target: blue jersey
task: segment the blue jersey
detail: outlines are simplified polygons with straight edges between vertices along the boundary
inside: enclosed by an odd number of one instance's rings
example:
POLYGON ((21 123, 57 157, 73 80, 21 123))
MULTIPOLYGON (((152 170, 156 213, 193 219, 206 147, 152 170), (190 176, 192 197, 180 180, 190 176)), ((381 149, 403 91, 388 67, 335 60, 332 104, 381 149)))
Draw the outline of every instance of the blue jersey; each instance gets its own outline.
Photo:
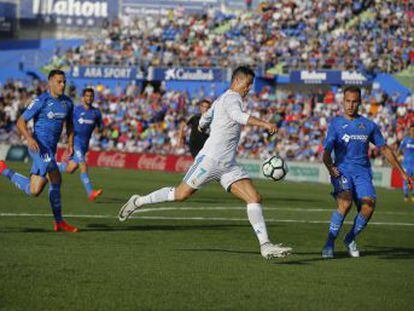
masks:
POLYGON ((27 108, 22 115, 25 121, 34 120, 34 138, 38 143, 42 153, 49 152, 54 154, 62 131, 64 122, 72 122, 73 110, 73 104, 70 98, 64 95, 57 98, 52 97, 49 92, 45 92, 36 98, 27 108))
POLYGON ((325 150, 330 151, 334 150, 335 158, 335 164, 339 169, 348 170, 352 170, 355 166, 369 169, 371 167, 368 155, 369 144, 370 142, 379 147, 385 146, 385 141, 378 126, 372 121, 364 117, 359 116, 353 120, 349 120, 341 116, 333 119, 329 126, 327 136, 324 143, 325 150))
POLYGON ((74 141, 76 148, 80 148, 84 154, 88 150, 90 138, 95 127, 101 127, 102 123, 102 119, 101 112, 97 109, 91 106, 88 110, 84 105, 75 106, 73 116, 74 130, 75 134, 74 141))
POLYGON ((399 148, 400 150, 403 154, 404 159, 403 160, 403 166, 408 167, 414 167, 414 138, 413 138, 409 136, 405 137, 401 143, 399 148))

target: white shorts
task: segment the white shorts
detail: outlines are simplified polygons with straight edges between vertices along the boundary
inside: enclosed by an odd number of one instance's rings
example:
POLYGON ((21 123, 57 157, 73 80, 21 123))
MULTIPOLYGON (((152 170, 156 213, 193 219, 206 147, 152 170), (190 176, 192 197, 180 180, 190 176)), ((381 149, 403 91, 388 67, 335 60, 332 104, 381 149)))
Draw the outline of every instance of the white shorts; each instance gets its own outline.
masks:
POLYGON ((245 170, 235 162, 230 164, 225 165, 221 162, 209 157, 205 155, 198 155, 192 165, 187 172, 183 180, 186 184, 195 189, 199 189, 211 181, 219 181, 222 186, 226 191, 230 191, 230 186, 235 182, 242 179, 249 179, 249 176, 245 170))

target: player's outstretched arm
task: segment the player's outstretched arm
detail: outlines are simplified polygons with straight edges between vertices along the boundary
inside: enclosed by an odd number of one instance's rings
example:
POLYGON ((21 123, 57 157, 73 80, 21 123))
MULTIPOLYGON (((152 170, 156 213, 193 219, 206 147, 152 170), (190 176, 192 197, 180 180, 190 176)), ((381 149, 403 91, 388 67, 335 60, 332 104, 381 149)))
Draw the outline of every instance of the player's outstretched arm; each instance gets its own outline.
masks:
POLYGON ((271 123, 257 118, 252 116, 248 116, 250 117, 247 120, 247 125, 257 126, 266 129, 269 133, 271 135, 275 134, 277 131, 277 126, 271 123))
POLYGON ((39 152, 40 149, 38 144, 37 143, 34 139, 32 135, 27 127, 27 122, 24 118, 23 116, 20 116, 16 124, 18 130, 22 136, 26 139, 27 143, 29 149, 36 152, 39 152))
POLYGON ((324 150, 323 157, 323 161, 329 173, 332 177, 337 178, 340 176, 340 172, 336 166, 334 164, 331 155, 331 151, 327 150, 324 150))
POLYGON ((392 151, 390 147, 386 145, 385 145, 381 147, 381 151, 388 161, 392 166, 393 167, 399 170, 401 174, 403 179, 408 182, 408 185, 411 190, 413 187, 413 183, 411 179, 405 171, 398 160, 396 154, 392 151))

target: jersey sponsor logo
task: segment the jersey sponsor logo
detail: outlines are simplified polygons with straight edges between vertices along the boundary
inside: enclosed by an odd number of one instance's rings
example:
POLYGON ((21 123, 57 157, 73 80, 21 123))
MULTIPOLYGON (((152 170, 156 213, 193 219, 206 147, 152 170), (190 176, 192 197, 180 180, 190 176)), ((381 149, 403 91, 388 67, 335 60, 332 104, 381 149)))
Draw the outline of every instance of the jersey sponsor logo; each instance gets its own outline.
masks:
POLYGON ((159 155, 144 154, 138 159, 137 163, 137 167, 138 169, 149 170, 166 170, 167 164, 167 158, 168 157, 159 155))
POLYGON ((407 143, 406 146, 406 148, 414 148, 414 144, 407 143))
POLYGON ((60 120, 65 118, 66 117, 66 113, 54 112, 51 111, 47 113, 48 120, 49 119, 60 119, 60 120))
POLYGON ((86 119, 85 119, 81 117, 81 118, 78 119, 78 123, 81 124, 94 124, 94 120, 86 119))
POLYGON ((355 140, 365 142, 368 140, 368 135, 352 135, 344 134, 341 139, 346 143, 348 143, 352 140, 355 140))

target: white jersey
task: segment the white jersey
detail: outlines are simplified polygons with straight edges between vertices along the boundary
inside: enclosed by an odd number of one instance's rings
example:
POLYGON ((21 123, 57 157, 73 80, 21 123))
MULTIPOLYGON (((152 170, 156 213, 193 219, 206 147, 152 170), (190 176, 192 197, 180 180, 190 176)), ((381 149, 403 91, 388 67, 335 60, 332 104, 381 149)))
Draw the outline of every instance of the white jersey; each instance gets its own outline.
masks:
POLYGON ((250 115, 243 111, 243 102, 239 93, 229 89, 214 102, 211 107, 201 118, 199 122, 200 129, 206 129, 210 124, 210 135, 201 151, 199 153, 207 156, 224 163, 234 163, 235 161, 237 149, 240 138, 241 129, 242 125, 246 125, 250 115))

